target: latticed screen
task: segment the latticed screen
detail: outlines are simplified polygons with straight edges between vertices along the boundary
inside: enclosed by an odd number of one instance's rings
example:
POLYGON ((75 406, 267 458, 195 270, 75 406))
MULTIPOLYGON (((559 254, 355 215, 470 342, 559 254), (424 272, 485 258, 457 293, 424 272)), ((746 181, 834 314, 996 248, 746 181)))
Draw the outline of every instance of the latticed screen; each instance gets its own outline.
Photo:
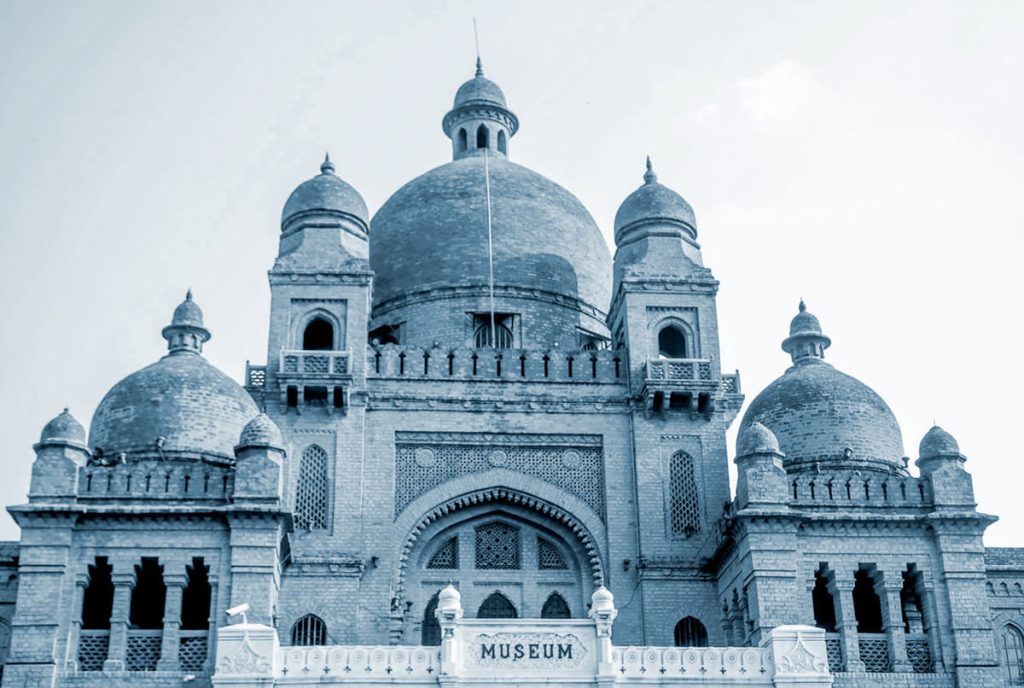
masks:
POLYGON ((458 541, 457 537, 452 537, 439 547, 427 563, 426 569, 458 569, 458 541))
POLYGON ((537 550, 538 568, 541 570, 568 570, 567 562, 562 554, 553 544, 546 540, 538 537, 537 540, 537 550))
POLYGON ((296 496, 294 517, 295 527, 314 530, 327 528, 328 483, 327 474, 327 451, 316 445, 311 445, 304 450, 301 456, 298 487, 296 496))
POLYGON ((303 617, 296 621, 292 628, 291 634, 292 646, 318 646, 327 644, 327 631, 325 622, 317 616, 311 614, 303 617))
POLYGON ((475 532, 475 557, 477 569, 520 569, 520 546, 519 529, 503 523, 492 523, 477 528, 475 532))
POLYGON ((694 462, 693 458, 685 452, 679 451, 670 458, 669 477, 670 505, 670 516, 671 532, 676 535, 684 535, 689 536, 700 532, 700 510, 694 462))

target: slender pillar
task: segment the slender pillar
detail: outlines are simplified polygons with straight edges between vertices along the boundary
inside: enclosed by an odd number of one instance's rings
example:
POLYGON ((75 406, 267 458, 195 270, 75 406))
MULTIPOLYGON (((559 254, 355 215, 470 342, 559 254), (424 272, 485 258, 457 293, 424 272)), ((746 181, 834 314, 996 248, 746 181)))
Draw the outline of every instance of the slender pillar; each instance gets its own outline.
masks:
POLYGON ((924 607, 924 629, 927 637, 933 665, 933 672, 942 673, 946 671, 942 649, 941 629, 938 623, 938 615, 934 589, 932 583, 926 580, 921 590, 922 603, 924 607))
POLYGON ((157 670, 164 671, 180 671, 179 658, 181 619, 183 592, 188 583, 188 576, 184 573, 168 573, 164 572, 163 580, 166 587, 165 606, 163 618, 163 630, 160 659, 157 664, 157 670))
POLYGON ((903 623, 902 612, 901 593, 903 586, 902 575, 898 572, 894 573, 883 574, 883 581, 875 581, 875 589, 882 601, 882 611, 888 643, 891 663, 891 670, 895 672, 911 672, 912 668, 907 655, 905 631, 903 623))
POLYGON ((208 621, 207 644, 207 653, 204 668, 208 673, 213 673, 215 660, 215 641, 220 622, 224 617, 217 612, 221 607, 218 595, 218 577, 210 573, 208 580, 210 587, 210 611, 208 621))
POLYGON ((72 618, 70 623, 65 661, 65 669, 69 671, 77 671, 78 665, 77 661, 78 649, 83 621, 82 616, 85 591, 89 585, 90 579, 87 572, 84 572, 77 577, 71 609, 72 618))
POLYGON ((123 671, 125 667, 125 656, 127 645, 127 637, 130 620, 130 612, 131 598, 136 582, 136 575, 133 571, 112 574, 112 580, 114 587, 113 607, 111 612, 108 657, 104 664, 104 671, 123 671))
POLYGON ((854 610, 853 595, 854 581, 851 575, 840 578, 840 573, 836 571, 833 587, 833 597, 836 607, 837 625, 840 631, 844 663, 844 670, 848 672, 865 672, 865 666, 860 658, 856 616, 854 610))

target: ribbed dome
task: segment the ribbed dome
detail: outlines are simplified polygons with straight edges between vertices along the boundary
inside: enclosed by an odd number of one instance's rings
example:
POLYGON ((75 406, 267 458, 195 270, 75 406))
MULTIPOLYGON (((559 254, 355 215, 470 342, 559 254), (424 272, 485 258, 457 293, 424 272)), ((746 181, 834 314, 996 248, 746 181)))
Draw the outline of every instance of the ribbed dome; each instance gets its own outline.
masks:
POLYGON ((241 433, 238 442, 238 448, 268 446, 283 447, 283 439, 281 431, 274 421, 264 413, 261 413, 246 424, 241 433))
POLYGON ((206 361, 202 356, 187 352, 166 356, 155 363, 128 376, 114 386, 101 401, 93 417, 89 435, 89 447, 100 448, 106 456, 123 452, 156 452, 157 438, 164 438, 160 448, 164 452, 186 452, 231 457, 241 430, 259 411, 249 394, 236 382, 206 361))
POLYGON ((354 217, 365 225, 370 220, 366 204, 359 192, 336 175, 333 163, 327 158, 321 166, 321 173, 299 185, 288 198, 282 211, 282 230, 290 220, 304 213, 323 213, 354 217))
POLYGON ((894 416, 882 398, 866 385, 819 359, 808 359, 805 363, 793 366, 782 376, 770 384, 753 400, 744 417, 740 430, 740 435, 755 422, 760 422, 773 432, 783 453, 787 469, 806 462, 840 460, 852 464, 887 466, 901 466, 903 451, 900 429, 894 416))
POLYGON ((688 202, 679 194, 658 182, 648 158, 647 171, 644 176, 645 183, 626 198, 617 211, 614 223, 616 239, 618 241, 623 231, 636 223, 645 222, 664 222, 683 225, 692 238, 696 239, 696 221, 694 211, 688 202))
POLYGON ((919 446, 919 458, 929 458, 946 455, 960 455, 960 449, 958 443, 952 435, 940 427, 936 425, 929 430, 922 439, 919 446))
MULTIPOLYGON (((488 284, 488 239, 483 156, 468 156, 434 169, 403 186, 381 208, 371 222, 370 263, 375 273, 374 304, 380 304, 407 293, 438 287, 479 286, 488 284)), ((535 172, 497 156, 489 159, 493 233, 495 285, 547 291, 579 299, 605 312, 609 306, 611 261, 607 245, 589 212, 570 192, 535 172)))
POLYGON ((66 407, 60 414, 45 425, 40 436, 40 443, 58 442, 84 445, 86 440, 85 428, 71 414, 66 407))

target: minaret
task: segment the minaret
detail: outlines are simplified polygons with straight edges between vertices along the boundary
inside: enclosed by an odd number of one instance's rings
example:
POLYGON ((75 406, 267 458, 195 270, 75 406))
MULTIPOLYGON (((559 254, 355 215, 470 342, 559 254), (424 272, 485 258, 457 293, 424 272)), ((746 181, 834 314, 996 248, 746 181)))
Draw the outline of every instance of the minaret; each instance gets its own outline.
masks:
POLYGON ((508 109, 503 91, 496 83, 484 77, 481 59, 477 57, 475 77, 461 85, 456 94, 452 110, 445 115, 442 122, 443 131, 453 142, 453 160, 473 155, 481 155, 486 150, 488 154, 508 156, 508 142, 518 129, 519 123, 516 115, 508 109))

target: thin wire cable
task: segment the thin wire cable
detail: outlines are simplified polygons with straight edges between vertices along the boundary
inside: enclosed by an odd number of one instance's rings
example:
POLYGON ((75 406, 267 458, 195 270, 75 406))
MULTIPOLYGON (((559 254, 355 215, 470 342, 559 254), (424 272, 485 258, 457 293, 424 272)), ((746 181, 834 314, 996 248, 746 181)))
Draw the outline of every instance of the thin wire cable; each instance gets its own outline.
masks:
MULTIPOLYGON (((488 147, 484 147, 485 174, 485 187, 487 218, 488 252, 489 274, 490 316, 491 344, 493 349, 497 347, 496 332, 495 307, 493 245, 492 210, 491 200, 489 166, 489 154, 488 147)), ((489 145, 489 136, 487 142, 489 145)))

